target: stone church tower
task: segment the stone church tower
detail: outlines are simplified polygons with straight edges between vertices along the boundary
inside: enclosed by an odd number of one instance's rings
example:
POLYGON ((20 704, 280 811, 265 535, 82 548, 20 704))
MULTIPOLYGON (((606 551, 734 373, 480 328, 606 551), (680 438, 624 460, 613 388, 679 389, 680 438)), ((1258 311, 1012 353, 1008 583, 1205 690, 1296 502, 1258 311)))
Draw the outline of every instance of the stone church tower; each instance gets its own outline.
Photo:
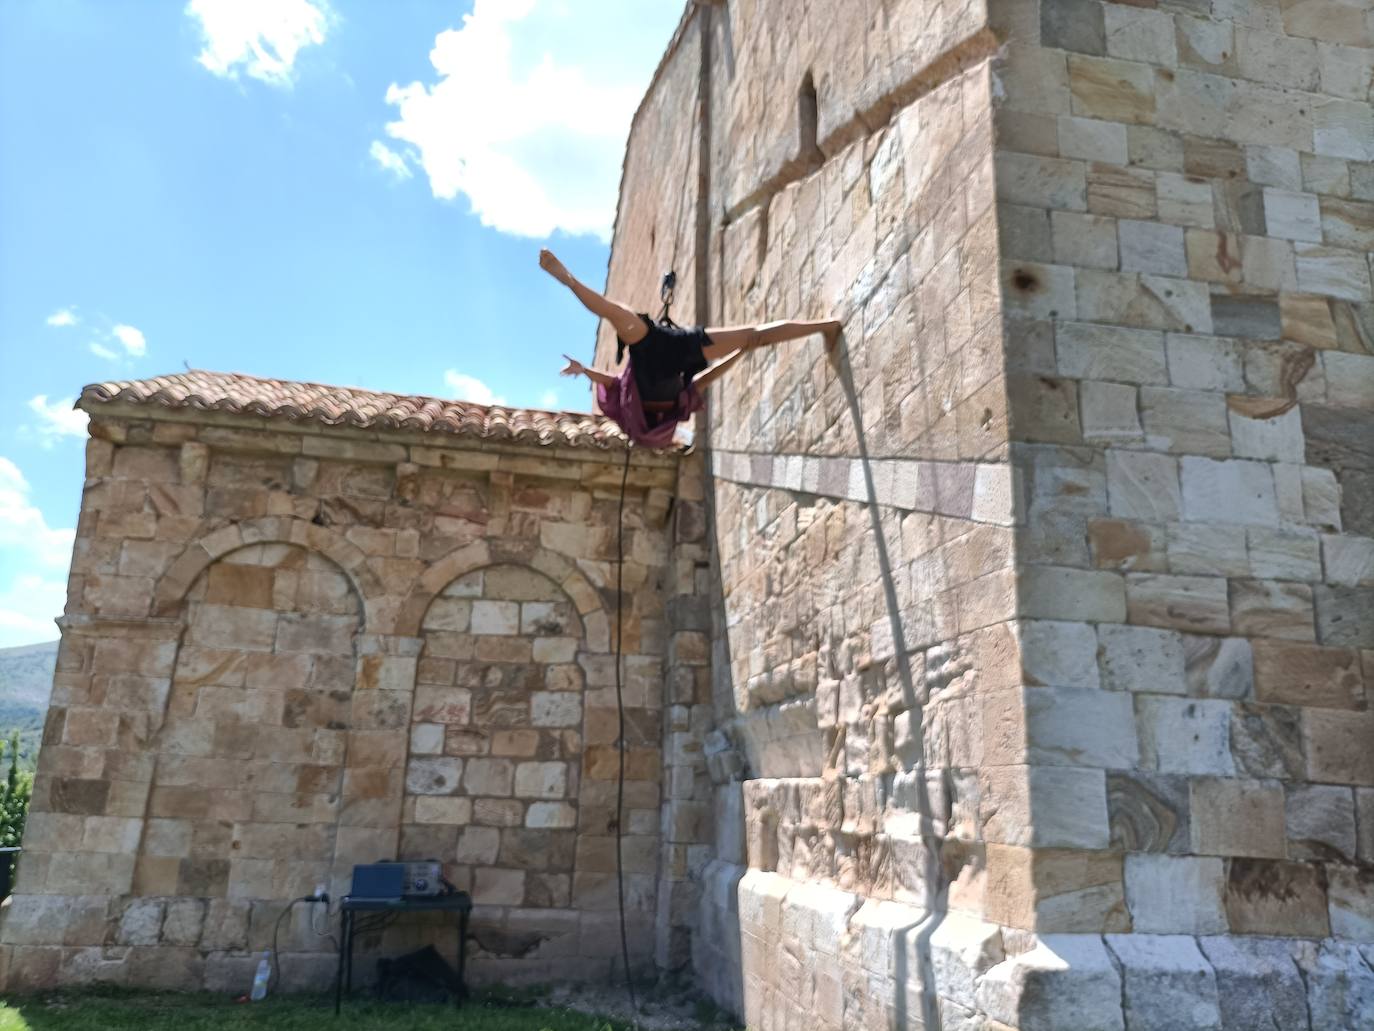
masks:
MULTIPOLYGON (((675 267, 678 321, 725 325, 837 313, 846 329, 834 356, 813 340, 749 355, 715 388, 690 451, 635 458, 626 592, 614 597, 612 521, 622 451, 604 422, 233 377, 102 385, 83 395, 94 426, 60 667, 20 883, 0 931, 0 976, 19 986, 101 978, 129 983, 236 984, 286 898, 374 853, 443 856, 480 907, 474 973, 524 980, 610 975, 608 618, 624 601, 633 726, 629 859, 636 954, 662 971, 684 971, 755 1029, 1005 1031, 1356 1031, 1374 1026, 1374 16, 1369 0, 700 0, 690 3, 635 118, 628 145, 606 292, 643 305, 675 267)), ((319 983, 331 959, 301 922, 290 954, 297 984, 319 983)))
POLYGON ((1374 243, 1374 8, 1365 0, 828 0, 727 3, 691 9, 638 113, 629 143, 610 273, 612 295, 646 296, 669 263, 692 283, 696 319, 718 325, 837 313, 846 321, 842 354, 828 361, 819 343, 760 352, 722 382, 705 421, 717 585, 714 638, 715 858, 706 872, 693 959, 701 983, 758 1027, 1102 1030, 1374 1027, 1374 295, 1370 292, 1374 243))

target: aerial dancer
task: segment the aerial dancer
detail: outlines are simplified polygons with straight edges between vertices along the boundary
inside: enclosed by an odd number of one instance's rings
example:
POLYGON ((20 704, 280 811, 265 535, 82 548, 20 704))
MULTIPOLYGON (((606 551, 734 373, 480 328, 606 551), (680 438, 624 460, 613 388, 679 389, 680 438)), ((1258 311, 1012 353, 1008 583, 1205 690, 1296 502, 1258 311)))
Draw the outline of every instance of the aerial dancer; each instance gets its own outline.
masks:
POLYGON ((836 320, 778 321, 762 325, 724 328, 679 327, 665 316, 658 321, 607 298, 578 281, 550 250, 542 249, 539 256, 539 266, 570 290, 589 311, 610 323, 617 335, 617 364, 629 348, 629 361, 619 376, 588 367, 567 355, 563 376, 585 376, 595 384, 598 405, 636 444, 659 449, 671 445, 678 423, 686 420, 705 405, 701 393, 747 351, 821 333, 830 348, 838 337, 842 324, 836 320))

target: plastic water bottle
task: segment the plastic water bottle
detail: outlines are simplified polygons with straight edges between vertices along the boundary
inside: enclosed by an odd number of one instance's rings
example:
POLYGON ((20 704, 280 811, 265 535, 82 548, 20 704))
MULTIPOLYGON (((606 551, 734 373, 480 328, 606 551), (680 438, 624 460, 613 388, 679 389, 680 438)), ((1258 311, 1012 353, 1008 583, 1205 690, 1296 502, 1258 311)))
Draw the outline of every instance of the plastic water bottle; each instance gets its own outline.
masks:
POLYGON ((258 964, 251 988, 250 997, 251 1001, 260 1001, 266 998, 271 972, 270 950, 266 950, 263 954, 258 964))

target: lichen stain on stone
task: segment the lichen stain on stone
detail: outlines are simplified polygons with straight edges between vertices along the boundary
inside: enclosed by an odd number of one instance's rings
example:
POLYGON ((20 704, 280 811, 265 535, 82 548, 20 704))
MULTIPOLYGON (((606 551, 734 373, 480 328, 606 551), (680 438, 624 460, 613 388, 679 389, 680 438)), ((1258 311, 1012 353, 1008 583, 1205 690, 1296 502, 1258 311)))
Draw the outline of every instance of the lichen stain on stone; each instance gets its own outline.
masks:
MULTIPOLYGON (((1283 903, 1300 899, 1300 892, 1295 885, 1292 867, 1297 864, 1286 864, 1268 860, 1232 858, 1228 886, 1229 893, 1250 902, 1268 899, 1283 903)), ((1325 890, 1326 874, 1323 867, 1315 866, 1319 885, 1325 890)))

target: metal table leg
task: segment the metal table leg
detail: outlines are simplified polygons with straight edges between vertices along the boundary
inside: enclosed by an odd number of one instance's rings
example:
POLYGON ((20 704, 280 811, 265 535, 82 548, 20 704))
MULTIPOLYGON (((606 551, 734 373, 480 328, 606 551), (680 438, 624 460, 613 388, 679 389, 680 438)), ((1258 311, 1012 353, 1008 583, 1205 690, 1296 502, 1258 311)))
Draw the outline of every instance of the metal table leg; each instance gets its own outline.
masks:
POLYGON ((351 948, 351 913, 345 910, 341 914, 341 940, 335 982, 335 1003, 334 1010, 336 1017, 340 1013, 345 964, 345 958, 351 948))
POLYGON ((467 992, 465 977, 465 949, 469 915, 468 911, 459 909, 459 925, 457 963, 457 972, 460 989, 458 1000, 460 1006, 466 998, 467 992))
POLYGON ((353 914, 350 912, 347 926, 346 939, 345 990, 351 997, 353 960, 353 914))

